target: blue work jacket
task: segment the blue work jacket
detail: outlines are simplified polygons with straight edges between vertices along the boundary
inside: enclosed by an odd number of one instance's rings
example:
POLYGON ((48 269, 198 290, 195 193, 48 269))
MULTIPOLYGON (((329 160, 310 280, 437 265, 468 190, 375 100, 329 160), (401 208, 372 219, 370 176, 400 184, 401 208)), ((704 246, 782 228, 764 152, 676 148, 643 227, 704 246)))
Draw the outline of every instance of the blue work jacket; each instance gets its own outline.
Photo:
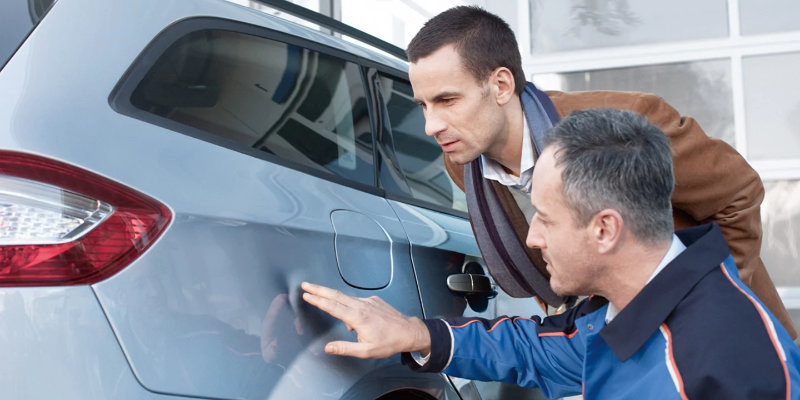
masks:
POLYGON ((413 369, 421 371, 442 371, 450 375, 475 380, 508 382, 527 387, 539 387, 549 398, 583 393, 584 400, 603 399, 800 399, 800 351, 783 327, 753 293, 739 280, 737 270, 718 226, 714 223, 675 232, 687 248, 654 277, 608 325, 605 321, 608 302, 600 297, 590 297, 566 313, 545 318, 500 317, 494 320, 464 318, 424 320, 433 338, 429 362, 421 366, 406 353, 402 359, 413 369))

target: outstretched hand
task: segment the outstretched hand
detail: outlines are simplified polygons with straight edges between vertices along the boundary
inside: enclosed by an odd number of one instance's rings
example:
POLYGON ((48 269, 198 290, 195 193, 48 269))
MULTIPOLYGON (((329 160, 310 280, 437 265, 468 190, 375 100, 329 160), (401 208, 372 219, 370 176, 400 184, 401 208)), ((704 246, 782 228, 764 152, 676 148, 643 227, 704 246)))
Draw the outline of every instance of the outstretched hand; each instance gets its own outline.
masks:
POLYGON ((343 341, 333 341, 326 344, 325 353, 362 358, 386 358, 398 353, 418 351, 425 355, 430 352, 430 336, 426 326, 419 318, 405 316, 377 296, 362 298, 348 296, 337 290, 322 286, 304 282, 300 285, 304 291, 303 299, 314 306, 343 321, 348 329, 357 333, 357 342, 343 341))

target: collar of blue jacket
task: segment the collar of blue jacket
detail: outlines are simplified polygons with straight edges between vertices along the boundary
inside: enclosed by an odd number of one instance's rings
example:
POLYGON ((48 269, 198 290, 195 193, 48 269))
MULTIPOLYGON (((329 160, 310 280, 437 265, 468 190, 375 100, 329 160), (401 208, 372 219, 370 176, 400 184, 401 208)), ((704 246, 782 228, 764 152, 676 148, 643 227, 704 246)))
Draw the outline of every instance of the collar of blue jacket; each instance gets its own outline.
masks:
POLYGON ((715 269, 729 256, 730 252, 717 223, 711 223, 681 230, 676 233, 680 240, 689 246, 636 295, 632 301, 599 333, 620 361, 625 361, 638 351, 654 333, 691 289, 706 274, 715 269))

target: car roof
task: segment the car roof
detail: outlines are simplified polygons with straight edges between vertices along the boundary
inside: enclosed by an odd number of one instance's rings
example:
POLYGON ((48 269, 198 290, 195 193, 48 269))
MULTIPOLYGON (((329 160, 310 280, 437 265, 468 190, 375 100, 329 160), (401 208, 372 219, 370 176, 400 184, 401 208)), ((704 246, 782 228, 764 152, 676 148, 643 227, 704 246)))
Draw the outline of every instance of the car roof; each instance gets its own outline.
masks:
POLYGON ((259 25, 316 42, 329 47, 402 71, 407 71, 408 65, 407 61, 394 56, 391 52, 403 52, 403 50, 382 40, 350 26, 328 17, 296 5, 285 0, 274 1, 270 0, 257 0, 249 2, 257 4, 251 7, 239 4, 232 0, 219 0, 240 8, 251 14, 257 15, 259 19, 264 18, 265 23, 259 25), (354 39, 352 41, 302 25, 294 20, 306 21, 311 24, 319 24, 322 29, 329 29, 343 31, 346 37, 354 39), (286 18, 283 13, 275 15, 257 8, 261 4, 279 11, 287 11, 300 13, 286 18), (371 45, 373 43, 382 44, 395 48, 385 50, 371 45), (331 25, 323 25, 327 19, 331 25), (280 10, 275 6, 280 5, 280 10))

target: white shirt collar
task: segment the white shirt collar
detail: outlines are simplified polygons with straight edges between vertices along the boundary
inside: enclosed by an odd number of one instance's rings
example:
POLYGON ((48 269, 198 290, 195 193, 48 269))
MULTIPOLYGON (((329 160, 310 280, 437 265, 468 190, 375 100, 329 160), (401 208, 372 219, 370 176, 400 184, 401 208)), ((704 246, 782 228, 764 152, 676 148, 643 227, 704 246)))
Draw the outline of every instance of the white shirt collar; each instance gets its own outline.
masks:
POLYGON ((533 147, 528 123, 523 114, 523 133, 520 172, 520 176, 516 177, 506 172, 502 166, 496 161, 482 155, 480 156, 482 167, 483 177, 497 181, 505 186, 509 186, 516 189, 520 189, 530 194, 531 186, 531 180, 534 163, 533 156, 533 147))
MULTIPOLYGON (((656 276, 673 260, 682 252, 687 248, 674 233, 673 235, 671 245, 666 253, 647 281, 646 283, 648 283, 656 276)), ((620 311, 613 305, 609 301, 605 318, 606 323, 610 323, 617 315, 620 311)))

